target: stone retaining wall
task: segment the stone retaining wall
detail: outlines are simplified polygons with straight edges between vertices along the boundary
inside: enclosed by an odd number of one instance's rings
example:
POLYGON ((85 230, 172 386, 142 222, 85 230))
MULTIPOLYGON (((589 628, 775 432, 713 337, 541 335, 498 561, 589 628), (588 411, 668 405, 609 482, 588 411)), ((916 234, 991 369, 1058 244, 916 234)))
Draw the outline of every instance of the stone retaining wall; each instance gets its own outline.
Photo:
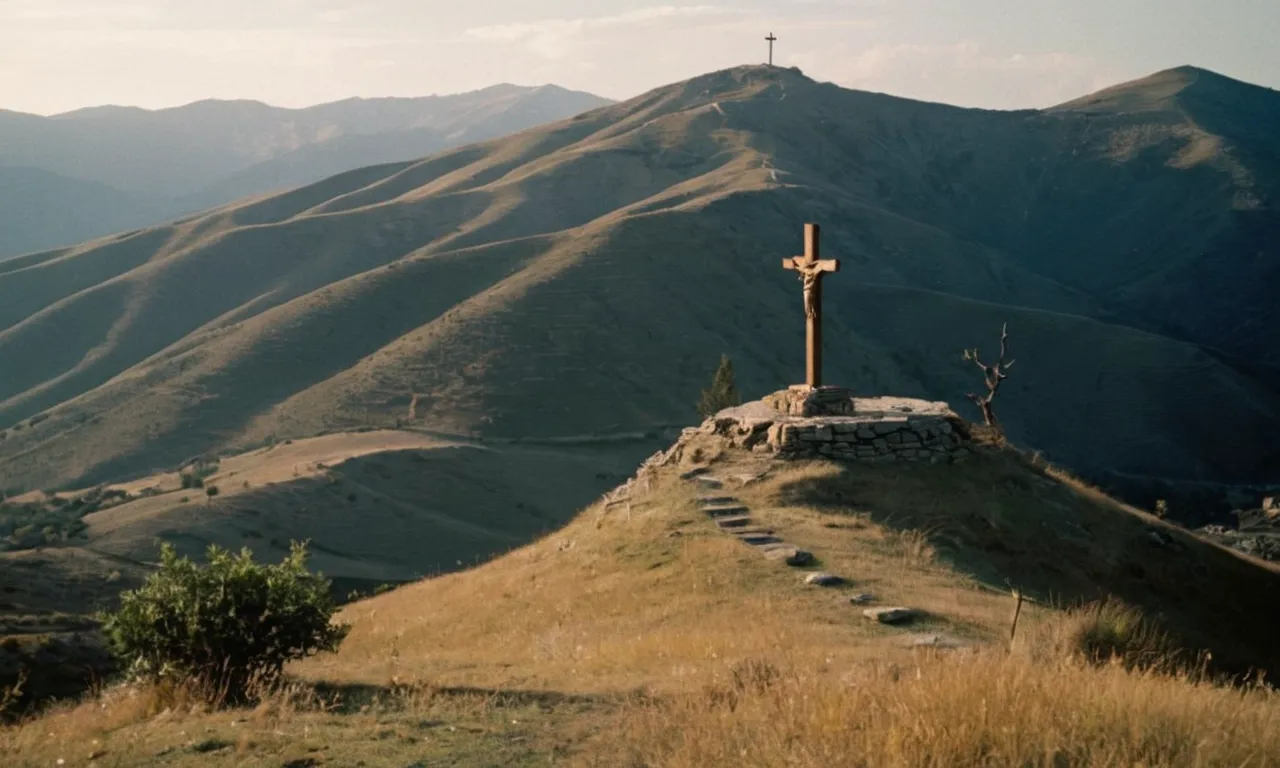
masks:
POLYGON ((943 461, 962 451, 968 441, 968 425, 945 404, 897 398, 855 399, 854 415, 798 417, 779 412, 766 400, 723 411, 705 422, 695 432, 722 436, 736 448, 797 459, 822 457, 858 461, 943 461))

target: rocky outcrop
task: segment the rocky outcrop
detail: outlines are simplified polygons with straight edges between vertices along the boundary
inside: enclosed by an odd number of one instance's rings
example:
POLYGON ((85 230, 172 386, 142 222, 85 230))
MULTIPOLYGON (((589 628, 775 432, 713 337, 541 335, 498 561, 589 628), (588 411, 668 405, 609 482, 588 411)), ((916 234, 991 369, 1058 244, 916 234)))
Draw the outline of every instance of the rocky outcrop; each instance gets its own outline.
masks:
POLYGON ((945 403, 895 397, 857 398, 847 389, 836 387, 792 387, 759 400, 719 412, 698 426, 684 429, 679 439, 669 448, 651 455, 629 481, 603 496, 606 508, 628 503, 634 493, 647 490, 659 469, 678 466, 689 452, 695 463, 708 442, 785 459, 825 458, 850 461, 877 462, 899 461, 936 463, 956 461, 964 452, 969 441, 969 425, 945 403))
POLYGON ((856 399, 852 391, 844 387, 824 386, 815 388, 804 385, 797 385, 766 397, 761 401, 777 412, 790 416, 812 417, 817 416, 853 416, 856 410, 856 399))
POLYGON ((736 448, 793 459, 826 458, 854 461, 914 461, 937 462, 950 459, 968 443, 968 425, 944 403, 900 398, 867 398, 807 396, 793 388, 752 403, 721 411, 696 430, 687 430, 686 434, 719 435, 736 448), (821 413, 824 408, 835 410, 835 414, 821 413))

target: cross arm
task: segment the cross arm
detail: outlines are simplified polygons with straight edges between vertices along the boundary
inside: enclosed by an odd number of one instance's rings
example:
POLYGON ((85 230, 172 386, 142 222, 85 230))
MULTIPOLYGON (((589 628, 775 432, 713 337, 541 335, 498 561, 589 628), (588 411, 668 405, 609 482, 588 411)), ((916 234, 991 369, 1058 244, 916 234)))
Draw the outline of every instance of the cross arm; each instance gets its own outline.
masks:
POLYGON ((782 260, 782 265, 784 269, 791 270, 799 270, 809 268, 811 264, 815 267, 817 272, 837 272, 839 269, 839 261, 834 259, 828 260, 820 260, 813 262, 808 262, 804 256, 796 256, 782 260))

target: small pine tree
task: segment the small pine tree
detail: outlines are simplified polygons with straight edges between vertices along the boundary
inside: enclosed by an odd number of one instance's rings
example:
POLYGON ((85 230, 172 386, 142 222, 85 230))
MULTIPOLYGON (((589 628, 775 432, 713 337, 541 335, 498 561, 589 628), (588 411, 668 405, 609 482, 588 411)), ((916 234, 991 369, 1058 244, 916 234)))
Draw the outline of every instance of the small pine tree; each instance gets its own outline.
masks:
POLYGON ((741 404, 741 397, 736 385, 732 363, 728 355, 722 355, 719 365, 714 375, 710 388, 702 392, 698 408, 699 414, 704 418, 709 418, 721 410, 741 404))

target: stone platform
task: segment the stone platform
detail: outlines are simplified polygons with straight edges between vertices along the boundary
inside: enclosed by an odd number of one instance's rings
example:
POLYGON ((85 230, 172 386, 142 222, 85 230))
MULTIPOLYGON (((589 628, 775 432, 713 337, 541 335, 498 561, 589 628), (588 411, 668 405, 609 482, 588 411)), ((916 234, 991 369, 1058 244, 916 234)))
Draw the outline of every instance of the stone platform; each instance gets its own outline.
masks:
POLYGON ((865 461, 937 461, 946 459, 963 448, 968 439, 968 424, 945 403, 893 397, 867 398, 848 397, 851 407, 845 407, 837 396, 827 395, 826 399, 807 397, 793 388, 757 401, 721 411, 697 428, 696 433, 717 435, 729 441, 734 447, 760 453, 772 453, 781 458, 809 458, 820 457, 865 461), (835 414, 812 413, 825 408, 839 411, 835 414))

